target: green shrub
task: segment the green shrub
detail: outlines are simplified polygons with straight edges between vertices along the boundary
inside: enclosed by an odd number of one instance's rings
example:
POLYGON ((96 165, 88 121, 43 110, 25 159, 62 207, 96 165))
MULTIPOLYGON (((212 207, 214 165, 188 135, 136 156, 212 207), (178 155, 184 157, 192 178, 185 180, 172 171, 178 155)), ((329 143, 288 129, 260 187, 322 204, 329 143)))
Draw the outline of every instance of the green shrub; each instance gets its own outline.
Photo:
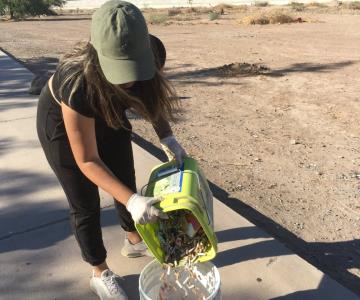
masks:
POLYGON ((220 15, 218 12, 211 11, 208 13, 208 17, 210 21, 212 21, 218 19, 220 15))
POLYGON ((224 14, 226 10, 230 10, 234 8, 232 7, 234 6, 226 4, 222 3, 219 4, 215 6, 214 7, 214 11, 221 13, 219 14, 224 14))
POLYGON ((239 21, 239 23, 247 25, 254 25, 279 24, 283 24, 290 23, 294 22, 294 18, 281 9, 275 9, 270 11, 264 12, 260 12, 247 16, 246 16, 239 21))
POLYGON ((265 7, 269 5, 270 4, 266 1, 255 1, 254 4, 256 7, 265 7))
POLYGON ((290 5, 291 9, 295 11, 304 11, 305 9, 305 5, 304 3, 296 2, 291 2, 290 5))
POLYGON ((349 9, 358 10, 360 10, 360 1, 354 1, 346 3, 346 7, 349 9))
POLYGON ((221 3, 219 4, 218 4, 213 8, 217 10, 224 9, 231 9, 235 6, 224 3, 221 3))
POLYGON ((53 15, 57 14, 52 10, 51 11, 51 6, 60 7, 67 1, 63 0, 0 0, 0 15, 9 15, 11 19, 21 19, 27 16, 53 15))
POLYGON ((182 10, 179 8, 172 8, 168 9, 168 16, 174 16, 178 15, 182 13, 182 10))
POLYGON ((0 0, 0 15, 5 15, 7 11, 7 7, 4 2, 5 1, 2 1, 0 0))
POLYGON ((315 2, 311 2, 305 5, 308 7, 313 7, 320 8, 324 8, 328 7, 327 4, 323 3, 315 2))
POLYGON ((151 24, 162 24, 166 23, 168 19, 168 15, 166 14, 150 14, 148 18, 148 19, 151 24))

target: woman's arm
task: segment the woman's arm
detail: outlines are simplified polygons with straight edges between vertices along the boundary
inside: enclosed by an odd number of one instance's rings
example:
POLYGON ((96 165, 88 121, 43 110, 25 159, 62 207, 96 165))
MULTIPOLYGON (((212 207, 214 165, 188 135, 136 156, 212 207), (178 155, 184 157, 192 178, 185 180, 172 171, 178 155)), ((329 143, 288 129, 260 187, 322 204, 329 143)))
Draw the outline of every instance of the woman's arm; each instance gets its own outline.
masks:
POLYGON ((153 127, 159 138, 162 147, 170 162, 174 158, 179 166, 182 164, 183 158, 187 156, 186 152, 178 142, 174 136, 171 128, 169 122, 162 118, 161 117, 158 121, 153 123, 153 127))
POLYGON ((173 135, 173 133, 170 125, 169 122, 164 119, 160 117, 157 121, 152 124, 153 127, 156 133, 160 140, 167 137, 171 135, 173 135))
POLYGON ((62 111, 66 130, 75 160, 81 171, 95 184, 113 196, 118 201, 126 205, 127 209, 130 213, 135 223, 145 224, 154 221, 159 217, 166 218, 167 215, 152 205, 160 201, 160 198, 148 197, 144 197, 135 193, 122 183, 107 167, 99 157, 96 140, 95 127, 95 123, 94 119, 83 116, 72 109, 62 102, 62 111))
POLYGON ((77 164, 86 177, 99 187, 109 193, 120 202, 126 206, 128 199, 135 193, 118 180, 102 161, 99 156, 97 147, 95 131, 95 123, 94 119, 83 116, 62 102, 62 111, 66 130, 74 157, 77 164))

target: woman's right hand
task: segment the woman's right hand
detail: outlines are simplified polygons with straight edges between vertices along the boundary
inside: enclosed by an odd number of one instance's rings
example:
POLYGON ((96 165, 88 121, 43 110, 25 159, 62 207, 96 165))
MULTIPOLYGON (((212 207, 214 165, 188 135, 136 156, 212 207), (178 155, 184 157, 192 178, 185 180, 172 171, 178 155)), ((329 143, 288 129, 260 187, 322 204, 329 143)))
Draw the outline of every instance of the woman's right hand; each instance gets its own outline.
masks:
POLYGON ((150 197, 146 197, 139 195, 135 193, 131 196, 127 202, 126 206, 132 217, 135 223, 140 224, 144 224, 154 222, 158 217, 168 219, 167 215, 152 205, 161 201, 161 198, 150 197))

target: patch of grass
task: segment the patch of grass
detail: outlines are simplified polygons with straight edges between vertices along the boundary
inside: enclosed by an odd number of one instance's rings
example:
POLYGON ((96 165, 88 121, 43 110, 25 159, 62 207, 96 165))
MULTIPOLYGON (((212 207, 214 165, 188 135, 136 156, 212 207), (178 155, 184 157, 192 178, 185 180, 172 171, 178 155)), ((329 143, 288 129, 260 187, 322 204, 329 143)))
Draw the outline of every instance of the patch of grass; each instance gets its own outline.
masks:
POLYGON ((247 25, 265 25, 270 23, 269 18, 268 18, 262 14, 257 13, 252 15, 246 16, 240 20, 240 23, 247 25))
POLYGON ((170 19, 172 21, 177 21, 181 22, 188 21, 192 21, 200 19, 201 18, 197 15, 182 14, 180 15, 175 16, 170 19))
POLYGON ((306 7, 321 8, 326 8, 328 7, 327 4, 323 3, 315 2, 311 2, 307 4, 306 3, 306 7))
POLYGON ((360 10, 360 1, 350 1, 352 2, 348 2, 344 3, 344 6, 349 9, 356 10, 360 10))
POLYGON ((280 9, 276 9, 267 12, 263 12, 257 13, 247 16, 240 20, 241 25, 242 24, 249 25, 253 25, 280 24, 293 23, 295 20, 292 16, 280 9))
POLYGON ((148 17, 148 21, 152 24, 157 24, 155 25, 164 24, 168 21, 168 14, 160 13, 156 14, 150 14, 148 17))
POLYGON ((178 15, 182 13, 182 10, 179 8, 172 8, 168 9, 168 16, 174 16, 178 15))
POLYGON ((210 21, 212 21, 218 19, 220 15, 221 14, 215 11, 211 11, 208 13, 208 17, 210 21))
POLYGON ((220 3, 222 4, 217 4, 219 5, 214 6, 213 10, 216 12, 221 13, 219 14, 224 14, 226 10, 230 10, 233 9, 233 6, 231 5, 220 3))
POLYGON ((247 5, 238 5, 233 7, 233 11, 242 12, 244 12, 248 10, 249 8, 249 6, 247 5))
POLYGON ((187 7, 189 8, 185 8, 184 13, 198 13, 199 11, 200 10, 194 7, 187 7))
POLYGON ((254 4, 254 6, 259 7, 264 7, 269 6, 269 3, 266 1, 255 1, 254 4))
POLYGON ((296 12, 303 11, 305 10, 305 5, 304 3, 296 2, 291 2, 289 5, 293 11, 298 11, 296 12))
POLYGON ((214 10, 210 7, 198 7, 196 13, 199 14, 207 14, 212 11, 214 10))
POLYGON ((221 3, 217 5, 213 8, 217 10, 220 9, 231 9, 235 6, 223 3, 221 3))

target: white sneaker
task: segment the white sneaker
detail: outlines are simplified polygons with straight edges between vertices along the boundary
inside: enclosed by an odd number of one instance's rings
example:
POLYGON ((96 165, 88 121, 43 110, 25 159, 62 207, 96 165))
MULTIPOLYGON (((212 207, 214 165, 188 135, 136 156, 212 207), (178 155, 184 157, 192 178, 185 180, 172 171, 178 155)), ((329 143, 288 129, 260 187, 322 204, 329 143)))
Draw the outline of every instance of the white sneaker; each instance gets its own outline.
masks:
POLYGON ((131 242, 127 239, 129 238, 125 238, 124 245, 122 249, 121 250, 121 254, 126 257, 130 258, 134 258, 144 256, 148 256, 152 257, 153 256, 151 252, 148 249, 148 248, 144 242, 142 241, 138 243, 134 244, 130 243, 131 242))
POLYGON ((111 271, 111 270, 107 269, 102 272, 100 277, 95 277, 94 274, 90 280, 90 289, 102 300, 128 300, 128 298, 124 291, 120 286, 119 282, 122 278, 111 271))

